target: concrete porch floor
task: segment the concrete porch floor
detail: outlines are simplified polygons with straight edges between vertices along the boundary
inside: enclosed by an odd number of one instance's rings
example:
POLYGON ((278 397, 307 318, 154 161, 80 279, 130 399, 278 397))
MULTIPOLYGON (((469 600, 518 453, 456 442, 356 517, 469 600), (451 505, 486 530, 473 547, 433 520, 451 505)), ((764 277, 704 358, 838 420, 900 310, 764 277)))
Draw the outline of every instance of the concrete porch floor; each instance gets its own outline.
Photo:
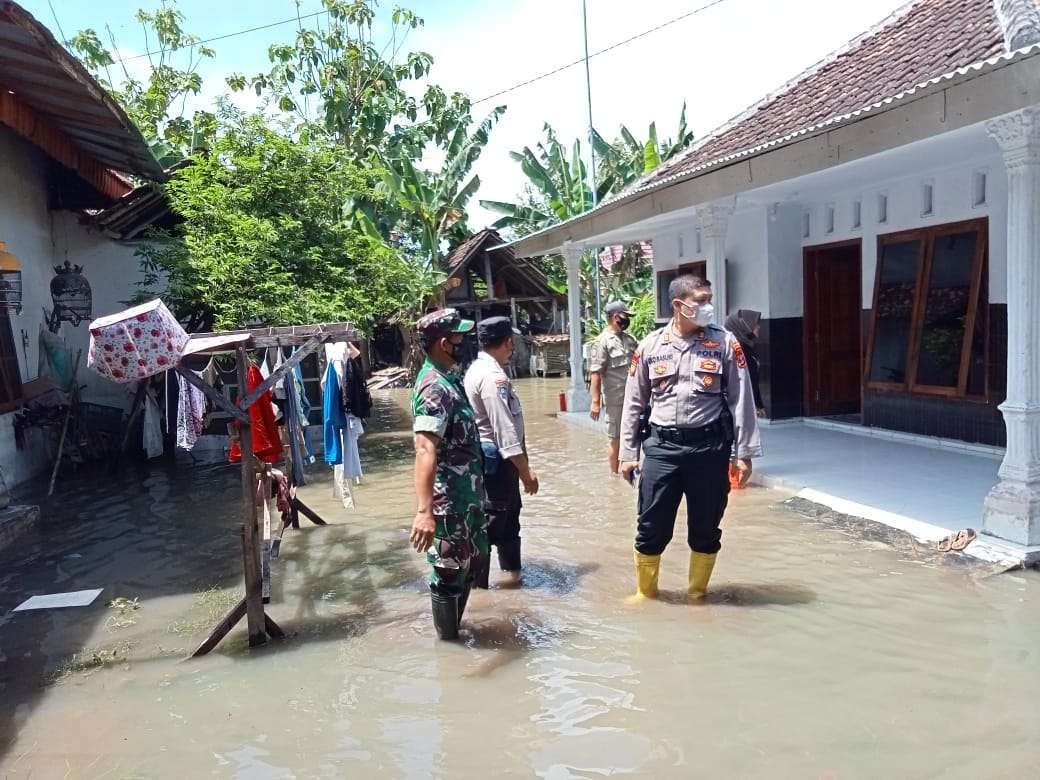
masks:
MULTIPOLYGON (((839 512, 877 522, 906 532, 918 539, 933 543, 964 527, 981 531, 983 502, 990 488, 996 483, 1000 450, 837 423, 811 420, 795 420, 761 425, 764 457, 756 460, 752 484, 791 491, 800 497, 839 512)), ((992 564, 1029 565, 1040 562, 1040 547, 1027 547, 980 534, 964 553, 992 564)), ((603 425, 589 419, 587 413, 565 413, 558 416, 570 425, 603 431, 603 425)))

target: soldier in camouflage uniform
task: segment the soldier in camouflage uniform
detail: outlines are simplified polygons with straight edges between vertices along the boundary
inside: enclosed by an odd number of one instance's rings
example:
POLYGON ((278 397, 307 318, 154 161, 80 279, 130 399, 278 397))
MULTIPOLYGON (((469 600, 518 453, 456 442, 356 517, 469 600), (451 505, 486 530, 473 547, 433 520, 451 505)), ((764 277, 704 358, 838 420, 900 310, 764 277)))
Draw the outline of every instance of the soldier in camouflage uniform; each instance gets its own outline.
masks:
POLYGON ((417 551, 426 552, 431 568, 430 585, 434 622, 441 639, 455 639, 475 573, 470 563, 489 554, 484 507, 483 457, 475 415, 466 395, 461 377, 456 369, 455 353, 465 334, 474 328, 473 321, 462 319, 455 309, 442 309, 423 316, 417 325, 420 341, 428 356, 417 377, 412 396, 416 455, 415 480, 418 505, 410 540, 417 551))

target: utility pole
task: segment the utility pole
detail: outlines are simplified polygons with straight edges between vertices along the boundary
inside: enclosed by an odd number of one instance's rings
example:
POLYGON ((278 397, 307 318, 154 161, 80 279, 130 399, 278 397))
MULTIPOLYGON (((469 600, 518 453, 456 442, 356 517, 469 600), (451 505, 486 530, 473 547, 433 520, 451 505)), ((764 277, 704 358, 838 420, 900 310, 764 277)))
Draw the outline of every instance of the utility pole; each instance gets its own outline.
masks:
MULTIPOLYGON (((588 140, 590 151, 591 166, 590 170, 591 176, 590 189, 591 193, 593 210, 597 205, 596 163, 591 92, 587 22, 587 0, 582 1, 584 52, 584 63, 585 67, 588 119, 588 140)), ((600 272, 597 250, 592 248, 592 262, 595 270, 594 277, 595 309, 597 322, 601 319, 601 305, 600 272)))

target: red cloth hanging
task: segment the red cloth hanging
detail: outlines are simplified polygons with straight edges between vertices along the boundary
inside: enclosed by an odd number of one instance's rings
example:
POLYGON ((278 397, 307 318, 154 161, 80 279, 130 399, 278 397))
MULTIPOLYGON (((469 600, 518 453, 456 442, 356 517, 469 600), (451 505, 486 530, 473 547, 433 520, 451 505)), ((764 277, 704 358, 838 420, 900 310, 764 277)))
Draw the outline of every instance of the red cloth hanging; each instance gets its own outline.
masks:
MULTIPOLYGON (((251 419, 252 446, 254 454, 261 460, 267 463, 277 462, 282 456, 283 449, 273 408, 272 394, 270 389, 247 409, 251 419)), ((247 373, 247 394, 256 389, 263 381, 263 377, 257 366, 251 365, 247 373)), ((241 461, 241 450, 239 441, 232 442, 228 462, 235 463, 241 461)))

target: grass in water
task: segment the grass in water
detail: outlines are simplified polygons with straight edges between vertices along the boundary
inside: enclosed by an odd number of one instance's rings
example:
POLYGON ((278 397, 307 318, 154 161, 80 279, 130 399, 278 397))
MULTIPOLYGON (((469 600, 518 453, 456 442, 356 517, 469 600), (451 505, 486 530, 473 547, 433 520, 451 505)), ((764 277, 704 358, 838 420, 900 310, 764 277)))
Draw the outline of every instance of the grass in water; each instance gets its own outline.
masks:
POLYGON ((168 628, 168 632, 180 636, 189 636, 204 631, 212 629, 215 623, 234 607, 242 597, 237 591, 220 589, 214 586, 198 594, 187 616, 172 623, 168 628))
POLYGON ((135 625, 137 621, 133 613, 140 609, 139 598, 130 599, 122 597, 117 597, 108 603, 108 608, 113 610, 117 613, 108 617, 106 624, 106 628, 111 631, 126 628, 135 625))

